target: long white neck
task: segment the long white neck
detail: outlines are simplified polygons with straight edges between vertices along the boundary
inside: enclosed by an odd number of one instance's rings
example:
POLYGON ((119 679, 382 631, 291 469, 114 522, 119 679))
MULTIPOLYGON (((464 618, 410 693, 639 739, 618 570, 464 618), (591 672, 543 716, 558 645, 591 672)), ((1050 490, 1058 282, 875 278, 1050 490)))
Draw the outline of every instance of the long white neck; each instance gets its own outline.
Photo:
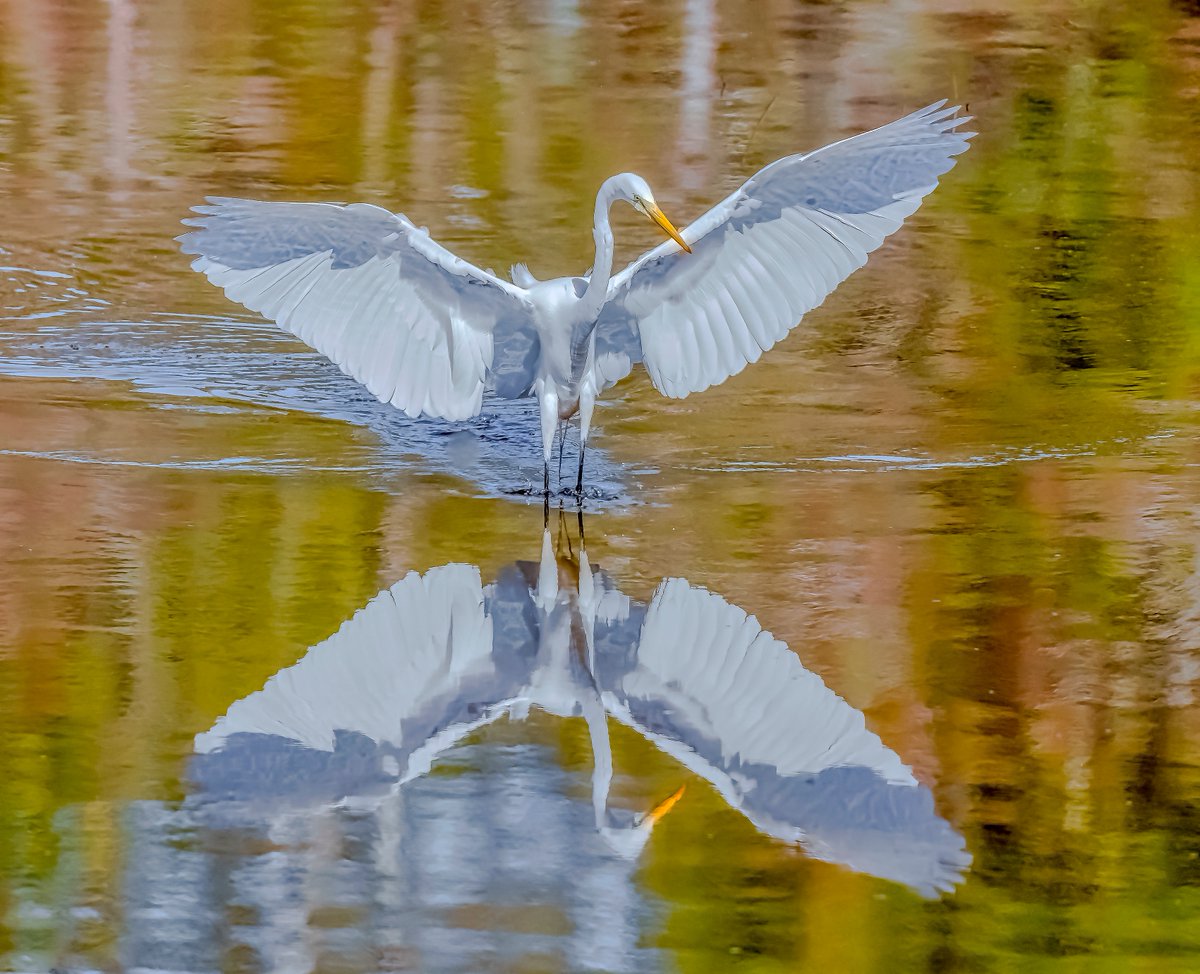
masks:
POLYGON ((581 301, 581 317, 586 321, 592 321, 597 317, 606 300, 609 282, 611 278, 614 253, 614 243, 609 217, 609 208, 621 195, 618 185, 619 177, 614 176, 605 181, 598 192, 595 205, 593 234, 595 243, 595 258, 588 286, 581 301))

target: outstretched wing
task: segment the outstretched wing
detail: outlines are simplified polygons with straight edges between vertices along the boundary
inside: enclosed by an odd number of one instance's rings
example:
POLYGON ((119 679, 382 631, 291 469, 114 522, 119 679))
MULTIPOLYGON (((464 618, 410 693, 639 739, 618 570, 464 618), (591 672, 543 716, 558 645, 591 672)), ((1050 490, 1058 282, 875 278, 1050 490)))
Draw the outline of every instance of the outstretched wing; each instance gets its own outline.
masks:
POLYGON ((210 730, 196 736, 192 777, 206 793, 238 798, 266 795, 331 800, 425 773, 438 755, 472 730, 499 717, 528 676, 493 654, 493 628, 477 568, 450 564, 421 575, 413 572, 374 598, 325 641, 312 647, 299 662, 273 675, 263 688, 234 703, 210 730))
POLYGON ((597 673, 609 712, 708 781, 761 831, 781 839, 800 842, 814 856, 909 885, 928 894, 952 887, 970 860, 961 838, 935 812, 931 793, 919 784, 898 756, 866 727, 864 716, 829 689, 787 646, 762 630, 756 619, 715 595, 679 579, 667 579, 658 587, 645 614, 635 658, 602 659, 597 673))
POLYGON ((596 330, 596 362, 605 382, 611 385, 642 360, 657 390, 679 399, 734 376, 787 334, 807 312, 816 307, 916 210, 974 133, 955 130, 970 117, 955 117, 958 107, 943 108, 944 100, 882 127, 808 153, 784 157, 761 170, 736 191, 681 232, 694 251, 687 256, 671 241, 649 252, 613 278, 596 330))
POLYGON ((369 204, 283 203, 210 197, 185 224, 198 228, 179 237, 184 253, 198 255, 191 265, 235 300, 274 321, 322 353, 382 401, 392 403, 414 418, 422 414, 453 420, 469 418, 479 412, 484 385, 519 386, 510 373, 526 371, 530 341, 536 343, 524 290, 501 280, 448 252, 403 216, 369 204))

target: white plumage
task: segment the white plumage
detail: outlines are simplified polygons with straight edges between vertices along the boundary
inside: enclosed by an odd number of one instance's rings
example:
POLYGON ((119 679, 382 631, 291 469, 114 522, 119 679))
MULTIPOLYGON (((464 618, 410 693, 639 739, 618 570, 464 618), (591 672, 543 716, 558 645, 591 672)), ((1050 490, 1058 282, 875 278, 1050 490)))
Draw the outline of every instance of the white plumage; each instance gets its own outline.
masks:
POLYGON ((532 708, 587 721, 594 757, 592 800, 597 830, 617 853, 634 857, 641 851, 659 814, 628 822, 607 807, 614 766, 607 719, 618 719, 711 785, 762 833, 804 846, 812 855, 907 884, 927 893, 952 888, 970 859, 959 836, 936 813, 930 793, 867 725, 863 715, 826 686, 794 653, 740 608, 679 578, 663 580, 647 606, 629 599, 580 552, 578 559, 557 557, 546 531, 540 562, 509 565, 486 587, 472 566, 452 565, 409 575, 378 596, 293 666, 274 674, 263 689, 235 702, 211 730, 196 737, 198 778, 212 789, 227 781, 279 799, 293 792, 369 804, 369 792, 397 788, 428 771, 435 760, 473 730, 504 716, 521 720, 532 708), (283 780, 269 779, 272 766, 283 780))
MULTIPOLYGON (((180 236, 183 252, 197 255, 193 265, 235 300, 275 321, 321 352, 382 400, 410 414, 461 420, 479 413, 485 389, 507 399, 533 394, 539 400, 546 490, 557 423, 579 412, 582 443, 586 443, 596 395, 643 363, 655 387, 666 396, 683 397, 734 376, 779 341, 915 211, 974 133, 957 130, 968 118, 938 102, 881 128, 770 164, 682 231, 675 231, 642 178, 627 172, 606 180, 597 195, 593 232, 597 255, 590 275, 537 282, 523 265, 514 266, 512 284, 455 256, 402 216, 368 204, 274 203, 211 197, 186 223, 196 229, 180 236), (652 219, 672 238, 613 276, 613 242, 608 210, 622 199, 652 219)), ((582 491, 583 448, 575 490, 582 491)))

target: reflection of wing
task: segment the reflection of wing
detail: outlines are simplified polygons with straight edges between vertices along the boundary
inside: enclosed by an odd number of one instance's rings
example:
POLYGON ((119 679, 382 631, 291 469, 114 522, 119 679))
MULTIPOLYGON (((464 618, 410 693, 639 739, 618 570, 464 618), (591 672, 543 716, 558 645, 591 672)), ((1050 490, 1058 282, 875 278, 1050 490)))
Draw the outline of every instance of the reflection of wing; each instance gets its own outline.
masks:
POLYGON ((879 128, 807 153, 788 156, 769 165, 681 232, 693 249, 687 256, 671 241, 644 255, 612 279, 596 331, 596 363, 607 385, 627 374, 634 362, 643 361, 655 387, 665 395, 680 398, 734 376, 784 337, 804 314, 816 307, 911 215, 967 146, 971 134, 954 131, 968 118, 953 118, 957 108, 943 108, 940 102, 879 128))
POLYGON ((450 564, 421 576, 413 572, 374 599, 325 641, 313 647, 298 663, 274 675, 262 689, 233 704, 209 731, 196 736, 193 776, 206 791, 238 794, 301 793, 324 799, 340 797, 373 782, 404 781, 427 771, 436 756, 473 729, 498 717, 526 679, 519 657, 493 650, 492 620, 484 608, 484 595, 477 568, 450 564))
POLYGON ((865 725, 864 716, 827 688, 786 646, 762 630, 754 618, 707 591, 673 578, 661 583, 645 613, 636 659, 600 659, 598 676, 609 711, 710 782, 760 830, 780 838, 802 842, 814 855, 927 891, 950 888, 969 860, 960 837, 935 812, 930 792, 917 784, 908 768, 865 725))
POLYGON ((485 382, 507 397, 523 394, 533 378, 529 362, 537 353, 537 341, 524 291, 453 255, 403 216, 369 204, 281 203, 210 197, 185 224, 198 228, 179 237, 185 253, 198 255, 192 265, 233 299, 273 320, 328 357, 344 372, 364 384, 372 394, 415 417, 422 414, 453 420, 469 418, 479 411, 485 382))

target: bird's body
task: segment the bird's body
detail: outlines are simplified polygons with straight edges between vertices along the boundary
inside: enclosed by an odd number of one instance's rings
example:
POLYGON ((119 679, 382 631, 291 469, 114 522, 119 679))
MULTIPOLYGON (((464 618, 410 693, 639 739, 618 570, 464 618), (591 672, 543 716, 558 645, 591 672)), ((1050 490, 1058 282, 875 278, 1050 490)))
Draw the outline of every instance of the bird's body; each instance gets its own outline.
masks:
POLYGON ((480 412, 484 390, 502 398, 534 397, 539 401, 546 491, 556 426, 578 414, 582 441, 576 490, 582 492, 583 458, 596 398, 641 361, 658 391, 677 399, 723 381, 760 357, 815 307, 913 212, 971 137, 955 129, 966 120, 938 103, 888 125, 806 154, 785 157, 759 171, 731 195, 680 232, 665 218, 644 178, 628 172, 606 179, 597 196, 593 228, 596 256, 590 274, 538 282, 522 265, 514 266, 511 283, 454 256, 405 217, 368 204, 272 203, 211 197, 187 223, 196 228, 180 237, 184 252, 197 255, 193 265, 234 299, 280 324, 327 356, 376 396, 408 413, 461 421, 480 412), (613 275, 613 238, 608 211, 617 200, 627 202, 659 225, 672 238, 613 275))

